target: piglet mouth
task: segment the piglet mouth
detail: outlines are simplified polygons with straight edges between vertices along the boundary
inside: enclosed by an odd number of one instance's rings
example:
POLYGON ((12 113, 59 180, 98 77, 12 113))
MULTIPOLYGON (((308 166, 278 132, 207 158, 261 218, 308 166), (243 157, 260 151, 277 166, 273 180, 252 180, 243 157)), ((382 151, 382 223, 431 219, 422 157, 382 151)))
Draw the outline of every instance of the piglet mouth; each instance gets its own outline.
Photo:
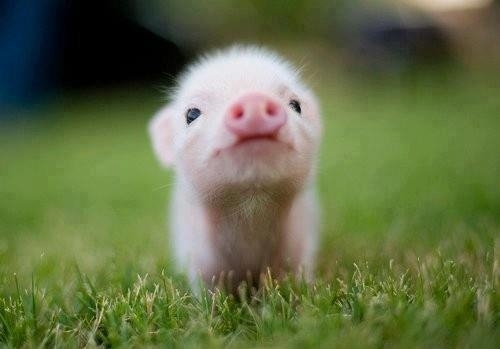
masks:
POLYGON ((238 151, 240 150, 244 151, 248 146, 248 149, 256 149, 265 150, 266 148, 270 150, 282 148, 282 150, 295 150, 292 144, 283 140, 279 139, 276 135, 254 135, 247 137, 241 137, 236 140, 231 144, 229 145, 215 150, 214 155, 218 156, 222 153, 229 153, 232 151, 238 151))
POLYGON ((254 136, 241 137, 237 140, 233 146, 237 146, 243 144, 251 142, 262 141, 266 141, 279 142, 276 136, 274 135, 252 135, 254 136))
POLYGON ((228 147, 225 149, 242 148, 247 146, 251 147, 255 147, 273 149, 278 149, 295 150, 293 144, 286 139, 277 135, 279 134, 263 134, 261 135, 254 135, 242 137, 239 137, 228 147))

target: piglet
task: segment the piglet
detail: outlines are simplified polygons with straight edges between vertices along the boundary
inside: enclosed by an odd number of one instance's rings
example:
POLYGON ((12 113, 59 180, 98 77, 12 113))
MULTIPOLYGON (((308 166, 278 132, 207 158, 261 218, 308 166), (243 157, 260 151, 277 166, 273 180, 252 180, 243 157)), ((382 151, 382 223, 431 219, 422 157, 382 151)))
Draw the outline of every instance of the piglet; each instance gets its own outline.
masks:
POLYGON ((175 180, 170 209, 170 228, 174 257, 179 268, 187 274, 194 288, 202 280, 208 287, 221 287, 233 293, 243 281, 252 286, 258 286, 264 272, 278 278, 288 273, 307 279, 312 277, 318 234, 319 209, 314 190, 315 168, 322 129, 317 101, 311 90, 300 81, 297 70, 277 55, 262 48, 237 46, 207 55, 189 67, 181 76, 169 103, 155 115, 149 125, 153 148, 161 164, 175 171, 175 180))

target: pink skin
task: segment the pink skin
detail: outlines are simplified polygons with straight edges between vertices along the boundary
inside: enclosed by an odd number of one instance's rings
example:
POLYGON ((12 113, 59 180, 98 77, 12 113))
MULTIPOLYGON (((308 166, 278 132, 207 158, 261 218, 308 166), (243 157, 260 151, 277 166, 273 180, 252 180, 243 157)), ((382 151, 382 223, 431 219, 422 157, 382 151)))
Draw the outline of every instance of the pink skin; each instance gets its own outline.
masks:
POLYGON ((316 156, 321 136, 321 122, 316 101, 312 93, 299 80, 294 70, 274 54, 256 48, 234 48, 204 59, 189 69, 181 79, 178 89, 171 102, 154 117, 150 125, 150 131, 155 151, 162 164, 175 170, 176 178, 171 204, 170 223, 174 256, 179 269, 187 272, 194 287, 201 278, 208 286, 219 286, 234 292, 241 280, 257 286, 260 275, 268 270, 276 277, 288 272, 311 279, 313 271, 318 229, 318 208, 314 190, 316 156), (190 108, 198 108, 202 114, 188 126, 185 112, 190 108), (300 102, 301 114, 288 105, 292 99, 300 102))

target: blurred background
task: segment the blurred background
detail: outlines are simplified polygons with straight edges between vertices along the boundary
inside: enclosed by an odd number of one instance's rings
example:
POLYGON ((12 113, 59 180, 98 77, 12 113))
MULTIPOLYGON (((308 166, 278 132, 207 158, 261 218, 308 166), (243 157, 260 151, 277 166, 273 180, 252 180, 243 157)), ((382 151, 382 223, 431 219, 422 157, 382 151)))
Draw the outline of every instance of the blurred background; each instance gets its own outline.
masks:
POLYGON ((0 264, 5 271, 63 267, 65 261, 76 261, 85 270, 115 265, 129 265, 131 270, 145 270, 169 264, 164 214, 172 175, 161 170, 152 154, 146 132, 147 121, 164 102, 178 72, 201 52, 237 43, 251 43, 271 47, 301 67, 305 80, 315 89, 321 101, 326 129, 319 170, 319 187, 324 217, 320 267, 326 273, 334 264, 383 255, 403 256, 457 243, 479 248, 497 243, 500 230, 500 97, 500 2, 492 0, 404 0, 400 1, 310 0, 222 0, 204 1, 184 0, 114 1, 0 0, 0 264))
MULTIPOLYGON (((40 0, 1 0, 0 5, 0 104, 4 107, 24 107, 53 98, 57 93, 130 84, 171 84, 170 77, 175 76, 181 68, 199 52, 237 42, 277 45, 285 44, 296 47, 310 46, 321 50, 327 65, 338 65, 353 72, 397 74, 425 66, 459 64, 469 68, 498 63, 500 56, 500 10, 493 0, 471 0, 337 1, 315 0, 274 1, 244 0, 235 5, 232 1, 216 0, 208 2, 167 0, 138 1, 134 0, 74 1, 40 0)), ((297 49, 298 58, 319 59, 319 53, 307 54, 308 50, 297 49)))

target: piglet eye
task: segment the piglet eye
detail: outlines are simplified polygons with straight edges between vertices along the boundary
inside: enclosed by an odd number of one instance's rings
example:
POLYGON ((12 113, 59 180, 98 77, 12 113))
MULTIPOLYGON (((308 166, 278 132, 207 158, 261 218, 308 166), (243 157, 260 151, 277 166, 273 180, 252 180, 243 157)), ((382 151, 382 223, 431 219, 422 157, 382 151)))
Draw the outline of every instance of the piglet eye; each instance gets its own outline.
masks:
POLYGON ((187 110, 186 115, 186 120, 188 125, 196 119, 201 115, 201 111, 197 108, 191 108, 187 110))
POLYGON ((291 101, 290 99, 289 105, 293 110, 300 114, 301 113, 301 109, 300 102, 296 100, 292 99, 291 101))

